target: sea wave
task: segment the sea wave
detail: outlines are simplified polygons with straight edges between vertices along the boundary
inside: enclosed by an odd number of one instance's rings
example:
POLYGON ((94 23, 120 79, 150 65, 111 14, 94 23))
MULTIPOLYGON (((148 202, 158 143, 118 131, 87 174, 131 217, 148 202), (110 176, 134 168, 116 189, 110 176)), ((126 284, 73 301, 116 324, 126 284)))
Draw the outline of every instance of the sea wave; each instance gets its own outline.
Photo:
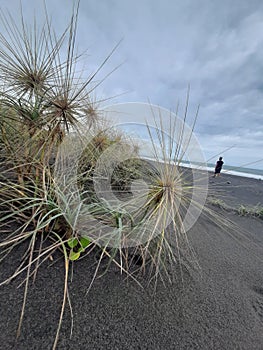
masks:
MULTIPOLYGON (((236 167, 227 166, 227 169, 222 169, 221 173, 224 174, 232 175, 237 176, 249 178, 255 178, 253 179, 263 180, 263 170, 257 169, 253 169, 249 168, 247 169, 239 167, 243 170, 242 171, 236 170, 240 168, 236 167)), ((210 172, 214 172, 214 165, 213 167, 208 165, 199 165, 188 162, 182 162, 181 161, 180 166, 188 168, 190 168, 207 171, 210 172)), ((156 159, 149 157, 142 157, 145 159, 156 163, 156 159)), ((160 159, 158 159, 159 164, 160 163, 164 163, 164 160, 160 159)), ((175 163, 171 161, 170 164, 175 164, 175 163)))

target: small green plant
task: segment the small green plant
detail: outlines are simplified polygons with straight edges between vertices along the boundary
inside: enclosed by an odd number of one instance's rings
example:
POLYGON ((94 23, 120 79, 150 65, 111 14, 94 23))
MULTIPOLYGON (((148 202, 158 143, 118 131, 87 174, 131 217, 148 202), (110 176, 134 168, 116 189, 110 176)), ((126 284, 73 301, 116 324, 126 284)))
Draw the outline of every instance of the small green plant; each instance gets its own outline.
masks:
POLYGON ((84 237, 76 238, 73 237, 69 239, 67 243, 70 248, 69 259, 69 260, 74 261, 78 259, 79 259, 81 253, 84 253, 86 249, 91 243, 91 242, 88 238, 84 237))

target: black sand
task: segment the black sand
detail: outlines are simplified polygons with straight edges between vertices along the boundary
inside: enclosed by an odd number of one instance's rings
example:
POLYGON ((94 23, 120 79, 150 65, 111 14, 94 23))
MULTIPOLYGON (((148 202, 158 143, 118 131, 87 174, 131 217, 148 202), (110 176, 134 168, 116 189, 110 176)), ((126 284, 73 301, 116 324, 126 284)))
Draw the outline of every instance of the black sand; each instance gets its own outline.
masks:
MULTIPOLYGON (((238 242, 223 229, 214 225, 203 214, 189 233, 190 240, 197 254, 202 273, 184 273, 184 283, 178 273, 178 279, 171 285, 163 286, 160 281, 154 297, 152 289, 142 289, 133 281, 120 274, 119 270, 112 266, 106 275, 96 280, 89 294, 85 297, 85 293, 91 280, 92 269, 88 268, 94 261, 92 257, 78 261, 75 266, 73 280, 70 284, 70 292, 74 316, 74 329, 70 340, 71 319, 68 307, 63 322, 58 349, 174 349, 263 350, 263 221, 252 217, 241 217, 232 212, 216 209, 218 213, 232 221, 239 227, 246 231, 246 236, 240 238, 238 242)), ((0 287, 0 349, 42 350, 52 348, 62 300, 63 288, 63 260, 58 253, 55 264, 47 263, 41 266, 35 283, 30 286, 21 337, 15 345, 15 337, 23 296, 23 288, 16 289, 22 278, 12 281, 9 285, 0 287)), ((223 195, 223 200, 232 206, 245 205, 255 205, 263 201, 263 181, 225 175, 220 178, 210 179, 210 191, 215 197, 223 195)), ((0 264, 0 275, 2 280, 13 272, 24 252, 26 246, 21 246, 12 253, 9 258, 0 264)))

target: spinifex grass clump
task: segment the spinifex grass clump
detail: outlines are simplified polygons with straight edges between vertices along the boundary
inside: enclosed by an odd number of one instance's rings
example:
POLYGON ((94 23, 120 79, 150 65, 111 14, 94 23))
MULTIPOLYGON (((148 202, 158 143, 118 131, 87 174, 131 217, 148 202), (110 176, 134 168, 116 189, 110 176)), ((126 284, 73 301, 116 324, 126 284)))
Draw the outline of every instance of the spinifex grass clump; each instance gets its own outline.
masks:
MULTIPOLYGON (((48 15, 42 28, 34 22, 33 27, 26 25, 21 12, 21 25, 17 24, 12 17, 1 12, 1 23, 4 31, 0 34, 0 147, 1 151, 0 176, 0 205, 1 209, 0 234, 1 261, 8 256, 16 245, 28 241, 28 249, 23 262, 9 279, 0 284, 6 283, 22 272, 26 272, 24 301, 18 331, 19 336, 24 312, 29 279, 32 275, 36 275, 38 266, 60 247, 65 259, 65 287, 63 304, 57 334, 54 345, 56 346, 67 294, 67 281, 69 261, 76 259, 76 254, 84 252, 90 245, 89 240, 81 238, 75 233, 60 204, 67 199, 56 187, 53 171, 57 150, 64 138, 73 130, 77 131, 81 120, 90 127, 98 120, 96 111, 91 103, 90 93, 95 87, 91 85, 96 72, 87 79, 77 76, 75 69, 79 56, 74 52, 78 6, 74 8, 69 25, 61 35, 54 34, 48 15), (6 234, 6 227, 12 227, 12 222, 17 222, 20 227, 6 234), (41 249, 44 241, 49 242, 49 246, 41 249), (36 246, 38 252, 35 256, 36 246)), ((108 57, 99 68, 100 70, 109 57, 108 57)))
POLYGON ((261 219, 263 219, 263 210, 262 206, 259 205, 251 207, 242 205, 240 205, 237 210, 240 216, 252 216, 257 217, 261 219))
POLYGON ((117 133, 112 130, 95 130, 86 143, 83 147, 84 149, 81 154, 80 158, 78 162, 78 172, 79 186, 81 186, 81 192, 85 193, 86 202, 93 202, 97 200, 95 191, 94 186, 94 174, 97 163, 101 155, 110 147, 121 142, 123 143, 123 135, 117 133))
POLYGON ((169 276, 171 269, 167 266, 176 264, 180 266, 195 259, 187 238, 186 232, 196 220, 202 209, 206 195, 207 175, 193 176, 185 175, 185 170, 179 166, 191 140, 192 130, 185 132, 186 126, 171 114, 168 120, 168 128, 164 129, 162 114, 154 119, 154 131, 147 127, 151 146, 153 151, 152 158, 156 161, 152 162, 139 158, 139 148, 131 145, 129 141, 112 129, 106 129, 79 140, 79 136, 73 137, 61 147, 56 170, 57 181, 63 193, 67 192, 68 206, 77 214, 73 217, 69 214, 68 219, 77 232, 88 232, 89 237, 106 251, 110 253, 125 271, 134 271, 134 261, 138 270, 150 273, 151 278, 163 277, 163 273, 169 276), (177 123, 181 123, 178 132, 177 123), (78 167, 78 172, 73 171, 78 167))
MULTIPOLYGON (((126 160, 122 161, 119 160, 117 151, 116 155, 110 176, 110 188, 116 196, 127 196, 131 191, 131 185, 134 180, 143 178, 144 180, 148 179, 151 173, 150 164, 139 158, 138 151, 138 147, 128 135, 122 132, 108 128, 100 130, 96 128, 83 147, 80 158, 78 162, 78 183, 80 188, 80 192, 84 194, 86 204, 92 202, 99 201, 96 195, 94 184, 96 181, 96 169, 99 163, 103 166, 103 161, 100 163, 100 157, 107 151, 114 147, 125 150, 129 146, 129 154, 126 160)), ((113 162, 113 153, 110 151, 110 158, 113 162)))
POLYGON ((20 28, 11 17, 1 14, 1 20, 7 34, 0 34, 0 146, 1 151, 0 202, 2 213, 0 220, 0 234, 1 261, 11 253, 14 247, 24 241, 28 242, 28 248, 22 263, 9 279, 0 284, 6 283, 21 273, 26 272, 24 299, 18 333, 20 333, 30 276, 36 275, 38 267, 58 249, 63 253, 65 264, 65 282, 64 295, 54 347, 56 346, 68 291, 68 274, 70 262, 77 260, 82 255, 91 253, 95 246, 100 252, 95 277, 102 259, 106 257, 134 279, 133 270, 148 271, 151 278, 163 277, 163 273, 169 277, 169 264, 182 264, 192 253, 186 233, 192 223, 192 217, 187 212, 197 216, 192 207, 199 213, 203 204, 199 199, 206 190, 201 181, 193 186, 184 175, 180 165, 191 139, 192 132, 185 135, 184 120, 178 134, 177 119, 169 118, 168 140, 161 113, 155 120, 155 133, 148 125, 148 134, 153 151, 154 164, 139 158, 139 149, 132 139, 114 129, 104 128, 98 121, 98 114, 91 101, 90 92, 95 88, 91 84, 96 72, 85 80, 75 74, 79 56, 74 52, 78 7, 75 7, 69 25, 61 35, 54 34, 48 16, 43 27, 38 28, 35 21, 32 29, 25 24, 23 14, 20 28), (19 222, 19 229, 6 233, 5 228, 14 221, 19 222), (84 124, 89 130, 88 137, 82 134, 84 124), (70 148, 63 148, 68 139, 70 148), (67 45, 66 55, 61 49, 67 45), (76 144, 81 146, 81 153, 77 148, 76 144))
POLYGON ((145 237, 141 244, 137 246, 133 254, 137 259, 139 255, 143 271, 148 264, 150 272, 150 277, 155 279, 159 278, 163 279, 164 275, 170 279, 173 269, 176 265, 182 267, 185 263, 189 267, 194 267, 197 262, 194 254, 187 237, 187 231, 192 225, 202 209, 203 201, 206 196, 206 174, 199 176, 194 179, 180 166, 192 136, 192 131, 184 134, 184 120, 182 129, 177 125, 178 119, 171 115, 168 121, 169 125, 167 135, 167 128, 163 127, 164 120, 161 114, 157 117, 154 117, 154 132, 150 126, 147 126, 153 152, 152 157, 155 161, 153 169, 148 175, 147 187, 147 191, 139 195, 139 199, 143 204, 135 214, 139 219, 140 235, 145 237), (190 220, 187 216, 190 212, 190 220), (179 129, 179 135, 176 135, 179 129))

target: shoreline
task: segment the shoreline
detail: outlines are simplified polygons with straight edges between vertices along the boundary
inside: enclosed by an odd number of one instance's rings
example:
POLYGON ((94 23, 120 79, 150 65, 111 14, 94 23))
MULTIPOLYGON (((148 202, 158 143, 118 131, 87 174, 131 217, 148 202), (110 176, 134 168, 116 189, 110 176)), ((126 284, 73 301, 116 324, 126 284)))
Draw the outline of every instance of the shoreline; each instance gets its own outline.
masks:
MULTIPOLYGON (((224 169, 224 166, 220 174, 223 174, 230 175, 248 178, 251 178, 259 180, 263 180, 263 175, 247 172, 239 171, 232 169, 224 169)), ((192 164, 188 164, 181 162, 183 163, 180 163, 179 167, 186 168, 192 168, 198 170, 204 170, 208 172, 209 173, 214 173, 214 167, 208 166, 201 166, 192 164)), ((142 156, 142 158, 151 162, 156 162, 156 159, 150 157, 142 156)), ((248 170, 253 170, 263 172, 263 170, 257 169, 250 169, 248 170)), ((158 161, 159 163, 163 163, 165 162, 159 159, 158 161)), ((171 162, 172 165, 175 162, 171 162)), ((233 168, 237 168, 239 167, 235 167, 233 168)))

